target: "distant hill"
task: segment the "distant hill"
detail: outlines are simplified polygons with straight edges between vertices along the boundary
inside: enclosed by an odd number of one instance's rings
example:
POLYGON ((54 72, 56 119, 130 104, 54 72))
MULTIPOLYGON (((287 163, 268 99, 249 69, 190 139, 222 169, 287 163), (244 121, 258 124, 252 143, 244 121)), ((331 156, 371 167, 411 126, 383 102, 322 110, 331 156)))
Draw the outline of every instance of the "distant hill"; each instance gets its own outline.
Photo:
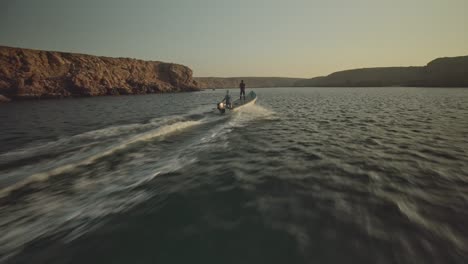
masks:
POLYGON ((421 67, 392 67, 370 68, 356 69, 336 72, 324 77, 317 77, 309 79, 298 80, 293 86, 308 87, 370 87, 393 86, 413 86, 436 87, 468 87, 468 56, 460 56, 462 57, 440 58, 436 59, 421 67))
POLYGON ((299 78, 293 78, 271 77, 232 77, 228 78, 216 77, 195 77, 194 79, 198 84, 200 88, 237 88, 241 80, 245 80, 244 81, 249 88, 275 87, 290 87, 295 85, 299 81, 306 80, 299 78))
POLYGON ((430 62, 425 66, 403 67, 386 67, 354 69, 336 72, 327 76, 317 77, 309 79, 297 78, 267 77, 233 77, 229 78, 215 77, 194 77, 200 88, 237 88, 241 80, 245 81, 248 87, 254 88, 269 87, 378 87, 401 86, 442 87, 468 87, 468 56, 455 57, 439 58, 430 62))

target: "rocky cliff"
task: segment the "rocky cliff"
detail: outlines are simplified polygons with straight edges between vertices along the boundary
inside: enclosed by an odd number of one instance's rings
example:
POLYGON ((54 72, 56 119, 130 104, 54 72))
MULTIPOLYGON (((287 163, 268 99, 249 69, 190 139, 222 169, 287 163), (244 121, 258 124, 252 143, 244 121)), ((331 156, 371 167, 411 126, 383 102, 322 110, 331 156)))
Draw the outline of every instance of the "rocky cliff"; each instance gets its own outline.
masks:
POLYGON ((198 82, 201 88, 237 88, 241 80, 245 81, 248 88, 276 87, 291 87, 297 82, 304 79, 296 78, 268 77, 233 77, 229 78, 215 77, 195 77, 194 79, 198 82))
POLYGON ((70 53, 45 51, 5 47, 0 47, 0 94, 14 99, 29 98, 48 98, 78 96, 90 96, 128 94, 140 94, 166 92, 191 91, 198 90, 198 84, 193 80, 191 69, 182 65, 153 61, 148 61, 126 58, 112 58, 70 53))
POLYGON ((448 87, 468 87, 468 56, 461 56, 463 57, 441 58, 432 61, 425 66, 421 67, 391 67, 358 69, 336 72, 324 77, 319 77, 297 81, 294 86, 313 87, 361 87, 400 86, 448 87))

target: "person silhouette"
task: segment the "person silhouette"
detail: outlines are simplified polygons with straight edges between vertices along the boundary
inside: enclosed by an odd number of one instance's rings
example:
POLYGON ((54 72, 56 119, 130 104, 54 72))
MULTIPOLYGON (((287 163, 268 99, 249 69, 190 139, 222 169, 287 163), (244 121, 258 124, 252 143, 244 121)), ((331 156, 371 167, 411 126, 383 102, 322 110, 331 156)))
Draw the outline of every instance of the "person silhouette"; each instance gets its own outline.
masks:
POLYGON ((244 80, 241 80, 241 83, 239 84, 240 92, 240 99, 241 101, 243 97, 244 101, 245 101, 245 93, 246 83, 245 85, 244 80))

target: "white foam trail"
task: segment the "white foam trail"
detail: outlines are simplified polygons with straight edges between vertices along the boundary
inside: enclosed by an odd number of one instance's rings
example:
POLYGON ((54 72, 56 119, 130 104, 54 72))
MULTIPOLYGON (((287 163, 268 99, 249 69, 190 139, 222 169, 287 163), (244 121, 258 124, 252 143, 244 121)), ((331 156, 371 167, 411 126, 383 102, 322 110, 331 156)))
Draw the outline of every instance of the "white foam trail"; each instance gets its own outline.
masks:
MULTIPOLYGON (((72 231, 64 237, 65 241, 70 241, 77 238, 96 227, 97 223, 88 219, 98 219, 107 215, 122 212, 154 195, 154 193, 139 189, 137 187, 150 181, 159 175, 173 171, 191 163, 196 162, 196 158, 178 153, 179 155, 170 155, 161 159, 157 162, 146 156, 146 163, 151 165, 138 170, 144 174, 131 173, 132 168, 138 168, 137 164, 105 173, 96 178, 80 177, 72 186, 74 195, 71 196, 38 191, 29 195, 26 203, 20 208, 9 205, 0 209, 5 209, 4 214, 0 219, 0 225, 9 227, 0 238, 0 255, 4 255, 4 261, 18 253, 23 246, 32 241, 46 235, 51 235, 62 230, 72 231)), ((203 121, 186 121, 164 126, 159 129, 135 136, 124 142, 105 151, 88 158, 77 164, 72 164, 58 168, 55 172, 67 170, 91 162, 122 149, 125 149, 128 145, 158 137, 162 137, 203 123, 203 121)), ((49 171, 47 177, 50 177, 53 172, 49 171)))
POLYGON ((232 113, 233 117, 230 121, 229 124, 230 127, 242 127, 246 125, 250 122, 256 120, 276 120, 277 118, 275 112, 257 104, 251 104, 241 108, 237 111, 232 113))
POLYGON ((130 135, 139 133, 165 125, 183 121, 186 120, 186 115, 169 115, 171 116, 166 116, 154 118, 148 121, 148 123, 137 123, 121 125, 111 126, 100 129, 94 130, 71 136, 60 138, 54 141, 29 144, 18 149, 4 153, 0 153, 0 164, 3 164, 20 159, 36 157, 45 153, 50 153, 50 151, 66 150, 67 152, 74 148, 78 147, 81 149, 87 147, 92 147, 103 142, 114 141, 116 137, 128 136, 130 135))
POLYGON ((261 117, 269 117, 274 115, 276 113, 275 112, 269 109, 258 104, 253 104, 242 107, 237 111, 239 112, 245 112, 250 114, 254 117, 256 118, 261 117))
POLYGON ((104 151, 89 157, 79 162, 70 164, 63 165, 48 171, 31 175, 24 180, 0 190, 0 198, 7 196, 12 191, 30 183, 44 181, 53 176, 58 175, 71 170, 79 166, 87 165, 93 163, 97 160, 104 157, 109 156, 120 150, 124 149, 131 145, 143 141, 147 141, 159 137, 165 136, 200 124, 203 122, 201 121, 190 121, 178 122, 170 125, 164 126, 156 130, 137 135, 122 143, 116 146, 111 147, 104 151))
MULTIPOLYGON (((70 241, 90 230, 96 223, 88 219, 96 219, 106 215, 123 211, 155 194, 136 188, 162 174, 176 170, 188 164, 195 162, 197 153, 213 146, 220 147, 219 143, 228 141, 222 139, 235 127, 257 119, 270 118, 274 113, 262 107, 251 106, 229 116, 222 116, 227 121, 213 127, 198 139, 172 155, 161 157, 157 163, 147 157, 146 164, 152 164, 136 171, 132 169, 138 166, 138 162, 130 166, 131 162, 141 161, 141 157, 133 160, 125 166, 114 171, 105 171, 97 178, 79 177, 72 187, 74 195, 70 197, 41 191, 32 193, 28 197, 28 204, 23 208, 11 207, 9 212, 5 211, 5 219, 1 220, 7 225, 11 225, 8 233, 0 239, 0 244, 4 243, 0 255, 13 255, 24 245, 42 236, 53 234, 61 230, 73 230, 64 240, 70 241), (32 222, 26 222, 33 215, 36 220, 32 222)), ((93 153, 87 150, 81 153, 73 153, 71 157, 60 158, 61 165, 57 164, 55 169, 52 163, 44 173, 27 173, 22 175, 32 175, 20 182, 0 191, 0 197, 8 195, 11 191, 33 182, 40 181, 46 181, 50 177, 64 173, 89 164, 99 165, 98 161, 102 158, 110 156, 117 152, 127 149, 130 145, 175 133, 203 123, 206 120, 196 121, 181 121, 180 116, 175 118, 152 120, 147 124, 133 125, 109 128, 108 132, 115 133, 114 137, 106 138, 106 129, 98 130, 78 135, 85 144, 90 140, 102 146, 102 140, 107 140, 104 145, 121 139, 122 134, 126 136, 123 142, 103 149, 92 149, 93 153), (154 129, 155 123, 163 123, 167 125, 154 129)), ((70 145, 74 146, 77 141, 73 140, 70 145)), ((70 146, 59 146, 66 149, 70 146)), ((79 142, 79 146, 83 146, 83 142, 79 142)), ((77 147, 77 152, 83 150, 77 147)))

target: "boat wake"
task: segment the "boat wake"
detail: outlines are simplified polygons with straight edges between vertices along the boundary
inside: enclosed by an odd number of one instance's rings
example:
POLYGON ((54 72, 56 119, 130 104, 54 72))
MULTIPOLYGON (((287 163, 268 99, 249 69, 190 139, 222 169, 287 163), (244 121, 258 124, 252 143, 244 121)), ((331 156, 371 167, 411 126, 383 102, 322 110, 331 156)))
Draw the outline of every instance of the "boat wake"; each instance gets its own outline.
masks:
MULTIPOLYGON (((29 176, 24 180, 5 188, 0 191, 0 199, 12 191, 33 182, 46 180, 50 177, 64 173, 74 169, 79 166, 84 166, 96 162, 97 160, 113 154, 120 150, 126 149, 131 145, 143 141, 147 141, 158 137, 162 137, 201 124, 203 121, 184 121, 164 126, 160 128, 143 133, 132 137, 119 144, 111 146, 95 154, 91 152, 91 156, 73 163, 62 165, 44 172, 36 173, 29 176)), ((16 171, 14 171, 10 174, 4 175, 4 178, 16 178, 16 171)), ((28 153, 28 150, 23 150, 19 153, 28 153)), ((110 132, 116 128, 109 128, 110 132)), ((76 158, 81 158, 82 154, 77 156, 81 156, 76 158)), ((100 130, 97 134, 102 133, 100 130)), ((45 166, 49 168, 54 165, 50 166, 45 166)), ((49 144, 53 146, 57 144, 49 144)), ((88 134, 94 134, 93 132, 88 134)), ((87 145, 83 146, 87 148, 87 145)), ((47 148, 43 149, 47 151, 47 148)), ((8 156, 8 152, 7 154, 4 156, 8 156)))
POLYGON ((0 155, 0 222, 2 234, 0 238, 0 253, 4 260, 20 252, 22 248, 38 239, 64 233, 64 240, 72 240, 95 228, 105 216, 123 212, 152 197, 155 193, 141 187, 160 175, 175 171, 197 161, 197 153, 209 148, 226 147, 227 137, 235 128, 243 126, 257 119, 269 119, 275 113, 256 105, 247 107, 233 115, 220 115, 207 112, 190 112, 185 115, 156 118, 144 123, 115 126, 88 132, 39 145, 32 145, 0 155))

